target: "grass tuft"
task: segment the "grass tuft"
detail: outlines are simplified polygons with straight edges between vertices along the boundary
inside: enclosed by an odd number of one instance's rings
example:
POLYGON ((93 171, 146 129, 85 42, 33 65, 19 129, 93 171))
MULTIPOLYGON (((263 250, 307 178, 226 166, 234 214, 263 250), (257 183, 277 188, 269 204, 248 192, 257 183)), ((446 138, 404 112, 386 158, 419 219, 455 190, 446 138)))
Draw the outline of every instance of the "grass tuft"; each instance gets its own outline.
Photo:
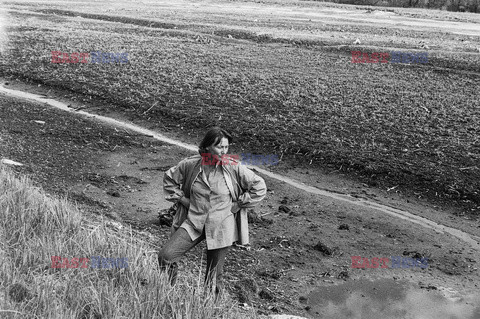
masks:
POLYGON ((194 273, 187 274, 181 278, 175 287, 171 287, 165 275, 159 273, 155 250, 135 232, 120 225, 106 220, 96 221, 85 216, 65 199, 58 199, 45 194, 43 190, 33 186, 30 180, 23 176, 18 178, 7 168, 0 165, 0 260, 0 317, 5 318, 138 318, 254 318, 255 313, 243 314, 226 295, 215 303, 211 295, 204 295, 202 276, 194 273), (128 268, 92 269, 90 261, 82 268, 52 268, 51 256, 59 256, 70 259, 74 257, 90 259, 94 256, 117 258, 128 257, 128 268))

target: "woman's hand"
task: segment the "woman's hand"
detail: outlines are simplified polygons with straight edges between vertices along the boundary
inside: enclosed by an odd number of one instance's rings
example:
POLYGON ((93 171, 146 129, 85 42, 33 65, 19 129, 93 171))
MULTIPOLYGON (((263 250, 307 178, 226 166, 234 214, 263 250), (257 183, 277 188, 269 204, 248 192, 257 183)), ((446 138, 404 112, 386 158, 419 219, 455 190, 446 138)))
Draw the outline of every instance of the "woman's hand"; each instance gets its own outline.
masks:
POLYGON ((186 196, 184 196, 180 198, 179 202, 188 209, 190 205, 190 199, 185 197, 186 196))

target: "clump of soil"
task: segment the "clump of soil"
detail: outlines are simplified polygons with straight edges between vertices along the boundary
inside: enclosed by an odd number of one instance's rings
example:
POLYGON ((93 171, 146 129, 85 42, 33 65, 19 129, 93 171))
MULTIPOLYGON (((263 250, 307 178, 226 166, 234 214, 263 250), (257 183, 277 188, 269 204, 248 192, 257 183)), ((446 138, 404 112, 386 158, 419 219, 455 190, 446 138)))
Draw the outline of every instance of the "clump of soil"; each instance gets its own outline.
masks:
POLYGON ((319 241, 313 248, 318 251, 322 252, 324 256, 332 256, 334 252, 334 249, 331 248, 319 241))

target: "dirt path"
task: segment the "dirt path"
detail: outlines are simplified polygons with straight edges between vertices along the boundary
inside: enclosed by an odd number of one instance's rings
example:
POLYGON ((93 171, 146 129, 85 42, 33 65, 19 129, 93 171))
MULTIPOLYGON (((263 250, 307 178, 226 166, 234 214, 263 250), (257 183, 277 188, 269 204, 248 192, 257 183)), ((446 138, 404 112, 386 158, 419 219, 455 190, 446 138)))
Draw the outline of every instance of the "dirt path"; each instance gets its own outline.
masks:
MULTIPOLYGON (((286 312, 323 318, 322 312, 326 307, 320 307, 311 292, 341 287, 343 283, 362 283, 365 278, 377 282, 383 278, 413 284, 420 293, 420 298, 436 288, 444 297, 461 296, 450 302, 473 318, 480 310, 471 304, 470 295, 478 290, 479 279, 478 264, 480 253, 478 246, 479 222, 453 215, 442 208, 388 191, 371 188, 334 174, 327 175, 304 168, 294 168, 292 163, 282 163, 274 172, 287 177, 279 179, 277 175, 259 170, 266 179, 269 191, 266 199, 258 211, 263 217, 252 222, 253 247, 251 251, 233 249, 227 265, 228 277, 232 292, 242 302, 253 304, 263 313, 286 312), (352 269, 350 256, 375 257, 428 257, 428 268, 396 269, 392 268, 352 269), (412 216, 405 212, 416 212, 412 216)), ((190 154, 196 147, 186 144, 179 147, 153 139, 159 134, 146 130, 134 131, 132 127, 121 127, 112 122, 108 125, 99 123, 97 119, 85 118, 86 113, 55 110, 44 104, 33 103, 6 96, 3 92, 0 96, 0 145, 1 156, 26 164, 17 170, 32 174, 41 185, 54 192, 65 192, 90 209, 150 230, 160 237, 159 247, 168 235, 168 229, 157 226, 157 212, 170 206, 164 201, 161 190, 162 172, 190 154)), ((42 88, 34 88, 18 83, 11 83, 7 86, 42 94, 42 88)), ((188 268, 192 258, 198 258, 200 248, 184 261, 183 268, 188 268)), ((43 91, 47 96, 62 100, 60 92, 43 91)), ((77 108, 76 102, 69 101, 70 107, 77 108)), ((371 289, 381 289, 375 285, 371 289)))

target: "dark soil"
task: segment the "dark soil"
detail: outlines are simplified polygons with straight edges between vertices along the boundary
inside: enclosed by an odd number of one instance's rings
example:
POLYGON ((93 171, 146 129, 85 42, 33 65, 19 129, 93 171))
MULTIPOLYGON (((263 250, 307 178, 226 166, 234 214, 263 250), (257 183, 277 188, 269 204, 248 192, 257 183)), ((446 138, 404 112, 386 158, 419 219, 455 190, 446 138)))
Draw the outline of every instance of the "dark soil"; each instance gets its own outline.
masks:
MULTIPOLYGON (((259 313, 294 313, 309 316, 305 298, 309 291, 348 280, 371 278, 394 277, 422 283, 425 287, 449 286, 467 293, 477 289, 479 252, 453 237, 435 232, 401 220, 319 196, 312 195, 269 178, 265 178, 268 186, 268 197, 251 215, 252 250, 234 247, 229 253, 226 265, 226 276, 230 293, 239 302, 255 306, 259 313), (428 257, 430 262, 428 269, 351 269, 351 256, 377 257, 403 256, 428 257)), ((152 232, 159 237, 158 249, 171 232, 166 223, 161 225, 157 215, 170 207, 162 198, 161 183, 164 170, 188 155, 186 151, 118 128, 106 127, 92 120, 39 105, 0 96, 0 157, 22 162, 24 166, 14 168, 17 172, 29 174, 37 184, 53 194, 67 195, 86 211, 105 215, 152 232), (44 125, 33 121, 45 121, 44 125)), ((180 265, 180 271, 186 271, 202 259, 204 245, 200 245, 185 257, 180 265)), ((458 227, 473 223, 460 217, 453 217, 458 227)), ((309 169, 309 177, 319 173, 309 169)), ((419 203, 416 209, 421 210, 423 206, 419 203)))

